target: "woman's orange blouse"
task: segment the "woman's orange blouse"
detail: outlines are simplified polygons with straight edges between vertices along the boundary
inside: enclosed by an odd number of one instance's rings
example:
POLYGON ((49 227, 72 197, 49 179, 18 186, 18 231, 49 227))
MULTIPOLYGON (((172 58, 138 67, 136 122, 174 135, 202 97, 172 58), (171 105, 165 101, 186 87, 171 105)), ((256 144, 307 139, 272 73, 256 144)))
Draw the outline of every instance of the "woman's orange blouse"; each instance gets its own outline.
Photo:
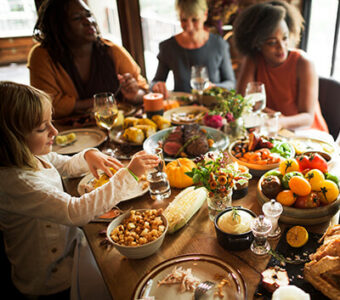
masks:
MULTIPOLYGON (((259 56, 257 60, 257 67, 256 80, 264 83, 266 91, 267 107, 276 111, 280 111, 284 115, 289 116, 298 114, 299 112, 297 104, 298 89, 297 82, 297 63, 301 56, 301 53, 297 50, 291 50, 286 61, 281 65, 274 68, 269 66, 265 61, 262 55, 259 56)), ((315 101, 314 116, 314 120, 311 128, 328 132, 328 127, 322 115, 319 103, 319 101, 315 101)))
MULTIPOLYGON (((37 43, 31 50, 28 56, 28 63, 27 65, 30 71, 30 83, 31 85, 48 93, 53 98, 54 118, 59 119, 71 115, 74 109, 76 101, 79 97, 77 90, 73 81, 61 64, 55 65, 52 60, 47 50, 37 43)), ((103 40, 104 43, 109 46, 109 56, 113 59, 117 74, 130 73, 137 81, 139 88, 146 90, 148 90, 148 85, 145 78, 141 75, 139 66, 136 63, 126 49, 107 40, 103 40)))

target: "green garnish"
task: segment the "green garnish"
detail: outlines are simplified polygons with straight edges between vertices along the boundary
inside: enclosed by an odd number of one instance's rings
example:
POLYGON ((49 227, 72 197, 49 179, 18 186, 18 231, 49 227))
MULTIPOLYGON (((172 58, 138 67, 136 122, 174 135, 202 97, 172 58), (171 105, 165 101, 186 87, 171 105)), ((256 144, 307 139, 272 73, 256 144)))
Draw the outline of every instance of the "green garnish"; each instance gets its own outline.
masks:
POLYGON ((240 217, 239 212, 238 214, 238 209, 236 207, 232 207, 232 218, 234 222, 236 219, 236 218, 240 217))
POLYGON ((199 135, 195 135, 193 136, 188 140, 186 142, 177 152, 175 156, 176 158, 183 150, 184 152, 184 150, 190 143, 199 138, 199 135))

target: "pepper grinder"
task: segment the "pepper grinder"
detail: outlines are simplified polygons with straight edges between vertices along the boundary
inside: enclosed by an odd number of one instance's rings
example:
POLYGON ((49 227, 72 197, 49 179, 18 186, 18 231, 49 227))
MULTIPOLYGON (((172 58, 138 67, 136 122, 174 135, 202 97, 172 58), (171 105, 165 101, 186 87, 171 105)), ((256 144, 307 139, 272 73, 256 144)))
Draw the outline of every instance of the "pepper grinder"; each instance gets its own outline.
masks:
POLYGON ((264 216, 270 220, 272 224, 272 229, 269 234, 268 238, 274 238, 278 237, 281 233, 280 227, 278 225, 278 221, 282 213, 283 209, 282 205, 278 202, 273 199, 269 202, 267 202, 262 206, 262 210, 264 214, 264 216))
POLYGON ((251 251, 257 255, 264 255, 268 253, 270 249, 270 244, 269 244, 267 239, 270 231, 271 231, 272 227, 271 221, 263 215, 260 215, 260 216, 254 219, 251 224, 251 229, 254 236, 254 239, 250 247, 251 251))

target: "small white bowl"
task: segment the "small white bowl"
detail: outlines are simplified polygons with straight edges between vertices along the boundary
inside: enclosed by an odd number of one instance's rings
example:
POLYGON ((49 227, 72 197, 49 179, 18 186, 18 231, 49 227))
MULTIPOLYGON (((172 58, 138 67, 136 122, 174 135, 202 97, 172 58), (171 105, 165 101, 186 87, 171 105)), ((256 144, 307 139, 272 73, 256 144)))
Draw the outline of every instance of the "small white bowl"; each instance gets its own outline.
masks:
MULTIPOLYGON (((107 232, 107 238, 115 247, 120 253, 128 258, 135 259, 139 259, 144 258, 150 256, 156 252, 161 246, 163 242, 165 236, 168 229, 168 224, 167 220, 163 214, 161 215, 165 228, 164 232, 155 240, 139 246, 127 246, 121 245, 113 241, 111 237, 111 232, 122 223, 124 219, 129 217, 129 214, 123 214, 116 218, 108 225, 107 232)), ((135 209, 135 211, 145 211, 149 209, 135 209)))

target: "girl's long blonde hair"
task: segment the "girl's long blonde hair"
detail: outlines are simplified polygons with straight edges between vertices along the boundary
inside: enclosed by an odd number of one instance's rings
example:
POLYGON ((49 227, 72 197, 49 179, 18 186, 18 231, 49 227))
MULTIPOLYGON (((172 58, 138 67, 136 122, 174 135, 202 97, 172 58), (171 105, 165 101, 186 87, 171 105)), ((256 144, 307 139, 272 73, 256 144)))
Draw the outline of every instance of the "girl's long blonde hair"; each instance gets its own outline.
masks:
POLYGON ((0 81, 0 134, 1 138, 0 151, 0 167, 14 167, 30 169, 37 169, 36 161, 33 155, 27 145, 27 137, 33 130, 41 124, 43 120, 44 105, 47 101, 51 106, 51 99, 46 93, 33 87, 8 81, 0 81))

